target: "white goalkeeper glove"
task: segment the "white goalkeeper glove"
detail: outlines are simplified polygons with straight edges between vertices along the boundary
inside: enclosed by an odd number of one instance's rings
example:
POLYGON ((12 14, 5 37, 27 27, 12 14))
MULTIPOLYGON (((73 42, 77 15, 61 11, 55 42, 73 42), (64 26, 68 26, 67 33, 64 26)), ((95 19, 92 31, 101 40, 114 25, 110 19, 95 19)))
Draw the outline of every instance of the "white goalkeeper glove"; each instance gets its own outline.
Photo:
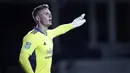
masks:
POLYGON ((74 28, 78 27, 82 25, 87 21, 84 19, 85 14, 82 14, 81 16, 73 20, 73 22, 71 24, 73 25, 73 29, 74 28))

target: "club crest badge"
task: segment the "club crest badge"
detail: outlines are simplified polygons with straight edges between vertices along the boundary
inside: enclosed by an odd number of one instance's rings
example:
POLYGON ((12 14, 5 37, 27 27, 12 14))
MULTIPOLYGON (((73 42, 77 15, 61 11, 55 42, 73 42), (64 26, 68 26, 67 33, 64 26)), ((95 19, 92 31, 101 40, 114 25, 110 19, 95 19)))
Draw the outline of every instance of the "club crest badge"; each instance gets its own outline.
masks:
POLYGON ((31 42, 26 42, 25 47, 27 49, 29 49, 31 46, 31 42))

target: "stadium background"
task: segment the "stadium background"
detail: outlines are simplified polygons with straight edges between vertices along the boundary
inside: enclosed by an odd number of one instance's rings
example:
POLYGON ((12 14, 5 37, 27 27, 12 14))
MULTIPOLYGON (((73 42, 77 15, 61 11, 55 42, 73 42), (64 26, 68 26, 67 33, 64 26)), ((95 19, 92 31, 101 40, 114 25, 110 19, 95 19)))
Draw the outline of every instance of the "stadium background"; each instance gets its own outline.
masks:
POLYGON ((0 73, 24 73, 20 67, 18 61, 19 54, 21 47, 21 43, 23 36, 35 26, 35 24, 31 16, 31 11, 32 13, 33 8, 40 4, 47 3, 50 5, 50 8, 52 12, 53 18, 53 24, 50 28, 54 28, 64 23, 68 23, 70 22, 75 18, 79 16, 83 13, 86 13, 86 17, 85 17, 87 21, 84 25, 69 32, 54 39, 54 53, 53 58, 52 73, 130 73, 130 0, 0 0, 0 15, 1 35, 0 62, 0 73))

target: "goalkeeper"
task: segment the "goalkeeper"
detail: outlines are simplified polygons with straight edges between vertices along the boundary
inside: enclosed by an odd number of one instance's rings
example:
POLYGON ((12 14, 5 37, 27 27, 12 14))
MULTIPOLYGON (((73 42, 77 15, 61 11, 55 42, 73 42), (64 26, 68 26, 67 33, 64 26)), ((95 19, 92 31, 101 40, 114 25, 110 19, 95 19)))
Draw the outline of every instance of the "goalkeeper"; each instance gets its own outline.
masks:
POLYGON ((37 26, 33 28, 35 29, 30 30, 23 38, 21 50, 19 58, 19 61, 22 67, 26 73, 51 73, 51 67, 53 51, 53 38, 54 38, 69 31, 70 30, 80 26, 84 24, 87 21, 84 18, 85 14, 83 14, 79 17, 75 19, 71 22, 70 23, 61 25, 54 29, 50 30, 48 28, 51 24, 52 26, 52 15, 49 9, 49 6, 46 4, 42 4, 44 5, 40 5, 35 8, 34 9, 32 13, 33 18, 35 21, 37 25, 37 26))

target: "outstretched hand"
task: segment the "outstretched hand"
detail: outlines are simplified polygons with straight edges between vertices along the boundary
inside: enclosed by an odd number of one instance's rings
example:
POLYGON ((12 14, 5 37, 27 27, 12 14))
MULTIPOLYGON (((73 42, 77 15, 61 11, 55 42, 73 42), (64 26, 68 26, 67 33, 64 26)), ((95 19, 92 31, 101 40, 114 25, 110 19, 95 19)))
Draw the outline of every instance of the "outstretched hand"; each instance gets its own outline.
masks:
POLYGON ((86 14, 82 14, 82 15, 73 20, 72 25, 73 25, 73 29, 74 28, 78 27, 82 25, 87 21, 84 19, 85 15, 86 14))

